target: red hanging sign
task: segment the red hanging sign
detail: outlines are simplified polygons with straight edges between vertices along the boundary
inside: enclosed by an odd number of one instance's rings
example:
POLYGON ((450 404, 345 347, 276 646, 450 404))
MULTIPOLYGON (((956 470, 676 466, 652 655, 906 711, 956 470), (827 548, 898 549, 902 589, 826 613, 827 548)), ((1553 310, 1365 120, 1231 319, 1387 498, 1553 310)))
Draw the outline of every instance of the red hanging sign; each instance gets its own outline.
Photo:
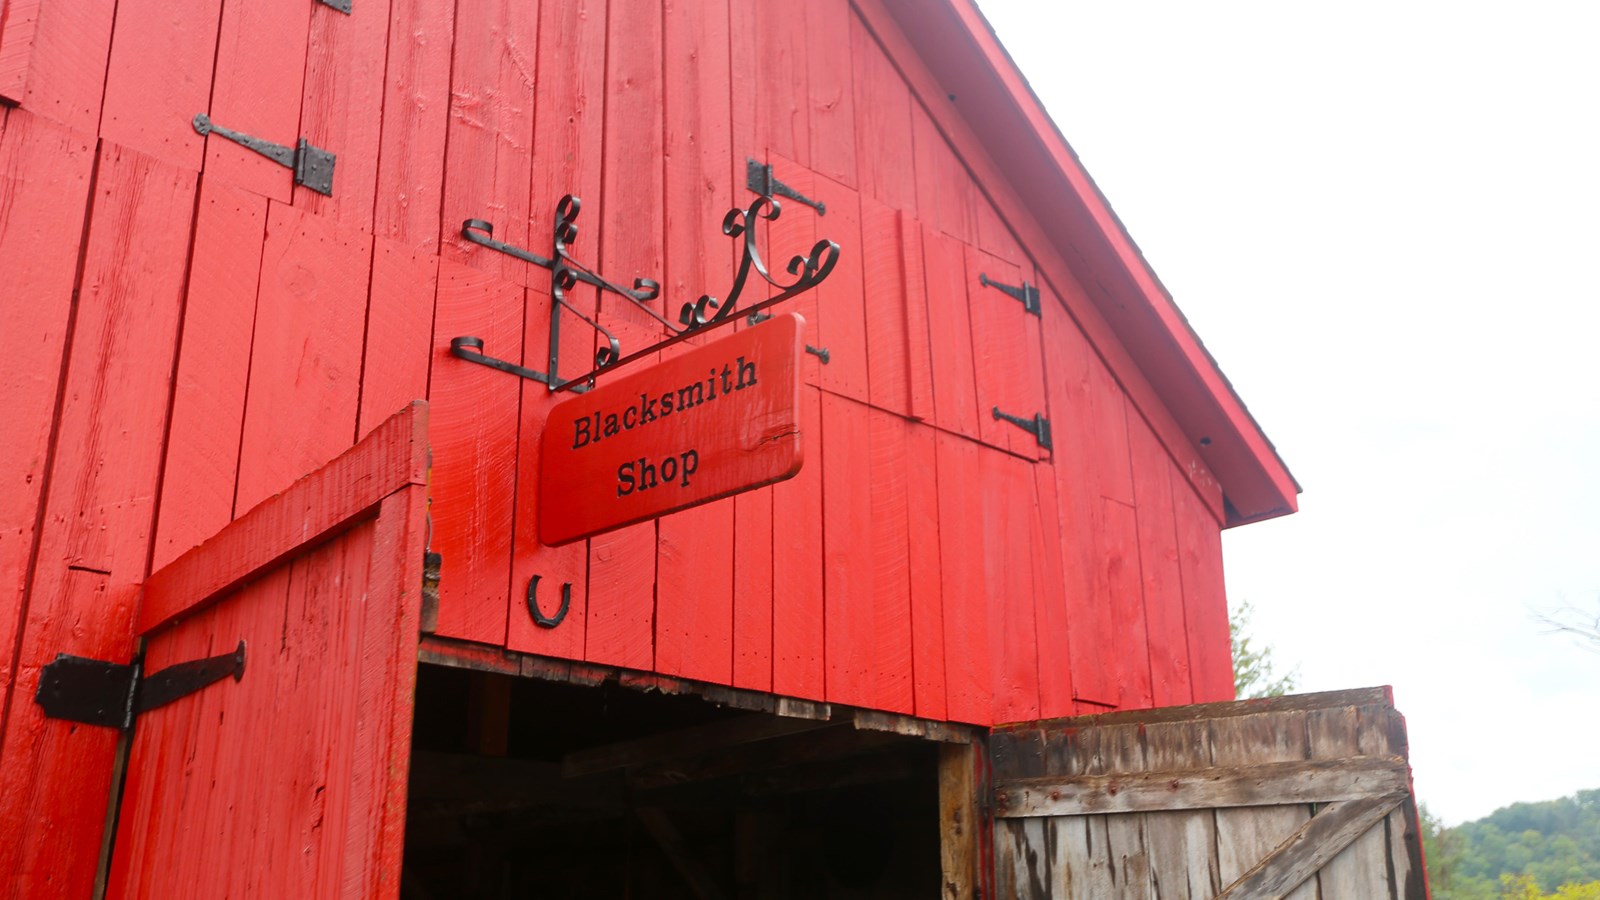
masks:
POLYGON ((547 546, 567 543, 793 477, 803 463, 798 410, 804 319, 791 312, 572 397, 551 409, 543 436, 539 499, 539 535, 547 546))

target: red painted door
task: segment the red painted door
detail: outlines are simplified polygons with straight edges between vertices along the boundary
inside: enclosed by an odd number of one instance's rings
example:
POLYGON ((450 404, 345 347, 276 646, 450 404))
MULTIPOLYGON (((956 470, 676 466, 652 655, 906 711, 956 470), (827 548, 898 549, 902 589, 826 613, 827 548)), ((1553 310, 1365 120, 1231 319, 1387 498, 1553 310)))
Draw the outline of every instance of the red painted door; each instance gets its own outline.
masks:
POLYGON ((372 431, 359 445, 262 503, 149 578, 139 618, 149 671, 246 647, 245 669, 239 681, 224 680, 140 716, 132 743, 108 886, 108 897, 398 897, 426 523, 426 407, 419 400, 372 431))

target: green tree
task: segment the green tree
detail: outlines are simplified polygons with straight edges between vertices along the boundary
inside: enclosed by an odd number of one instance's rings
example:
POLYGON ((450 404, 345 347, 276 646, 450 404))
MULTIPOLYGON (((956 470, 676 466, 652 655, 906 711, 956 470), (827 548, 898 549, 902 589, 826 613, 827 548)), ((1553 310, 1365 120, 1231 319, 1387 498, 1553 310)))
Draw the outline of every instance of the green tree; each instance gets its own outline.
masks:
POLYGON ((1292 692, 1298 685, 1298 674, 1293 671, 1281 676, 1275 675, 1271 647, 1254 645, 1247 631, 1253 608, 1249 602, 1243 602, 1230 614, 1229 623, 1235 679, 1236 697, 1241 699, 1280 696, 1292 692))

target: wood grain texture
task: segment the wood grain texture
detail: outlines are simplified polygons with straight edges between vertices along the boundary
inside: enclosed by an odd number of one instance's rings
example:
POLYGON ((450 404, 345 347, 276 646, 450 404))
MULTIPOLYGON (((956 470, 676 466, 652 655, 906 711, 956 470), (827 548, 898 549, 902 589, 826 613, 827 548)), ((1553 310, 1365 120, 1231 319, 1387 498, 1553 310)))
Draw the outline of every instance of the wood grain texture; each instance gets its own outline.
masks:
POLYGON ((847 187, 855 188, 857 150, 850 31, 854 15, 847 0, 818 0, 804 5, 809 104, 808 115, 811 168, 820 174, 847 187))
POLYGON ((242 512, 338 455, 353 443, 356 428, 371 254, 371 236, 338 227, 332 221, 274 203, 269 208, 250 364, 235 511, 242 512))
POLYGON ((984 536, 977 512, 984 509, 982 480, 972 475, 979 471, 981 450, 978 444, 941 432, 936 437, 937 482, 939 518, 939 542, 941 563, 947 715, 951 720, 979 724, 991 724, 995 712, 994 671, 988 605, 991 593, 985 582, 984 536))
MULTIPOLYGON (((824 699, 825 689, 824 507, 822 466, 807 464, 796 477, 773 487, 773 586, 772 616, 773 692, 808 699, 824 699)), ((802 438, 811 448, 827 441, 823 429, 820 391, 801 387, 802 438)))
POLYGON ((971 324, 968 302, 966 265, 961 245, 937 232, 924 227, 922 233, 927 322, 931 355, 933 419, 941 429, 976 439, 981 438, 971 324))
POLYGON ((358 437, 364 436, 411 400, 426 397, 428 389, 432 331, 438 276, 438 257, 412 251, 404 245, 383 237, 375 237, 362 367, 362 383, 357 431, 358 437))
POLYGON ((81 134, 95 134, 100 119, 116 3, 111 0, 91 0, 81 3, 62 4, 24 0, 5 10, 5 34, 0 50, 0 94, 14 100, 29 111, 81 134))
POLYGON ((1033 486, 1036 498, 1029 533, 1036 590, 1034 617, 1039 660, 1039 717, 1048 718, 1070 714, 1073 708, 1075 692, 1072 655, 1074 648, 1072 631, 1079 626, 1071 618, 1068 599, 1068 584, 1062 556, 1062 512, 1057 495, 1057 473, 1052 465, 1032 466, 1033 486))
POLYGON ((152 568, 160 568, 223 527, 233 518, 241 439, 268 207, 268 201, 214 179, 205 179, 201 185, 177 373, 152 568))
MULTIPOLYGON (((666 6, 663 13, 665 158, 672 161, 664 170, 664 289, 668 319, 677 305, 723 289, 732 265, 732 247, 714 226, 735 202, 726 177, 732 166, 729 19, 727 0, 693 0, 666 6)), ((655 669, 661 673, 720 683, 731 682, 733 665, 735 505, 725 500, 664 517, 658 525, 655 669)), ((729 337, 726 331, 674 347, 663 355, 669 359, 692 350, 691 344, 729 337)))
POLYGON ((0 443, 0 493, 8 499, 0 508, 0 711, 5 709, 16 672, 14 653, 24 608, 24 597, 47 478, 50 449, 72 318, 73 291, 94 163, 94 143, 26 112, 11 111, 0 132, 0 208, 0 263, 9 288, 30 301, 0 303, 0 332, 17 337, 0 366, 0 420, 6 423, 8 439, 0 443))
POLYGON ((359 14, 347 15, 321 3, 310 3, 310 19, 299 132, 313 145, 338 154, 332 196, 325 196, 304 186, 295 186, 294 205, 314 214, 329 217, 343 227, 371 232, 375 221, 375 203, 392 201, 377 194, 378 175, 390 23, 389 0, 364 0, 359 14))
POLYGON ((798 4, 778 4, 744 0, 754 9, 755 71, 752 79, 755 89, 755 138, 758 146, 808 169, 810 165, 811 99, 808 84, 808 49, 805 8, 798 4))
POLYGON ((389 7, 389 31, 383 97, 373 229, 376 236, 393 241, 407 251, 435 254, 439 248, 441 197, 443 189, 446 135, 450 106, 451 49, 454 36, 454 8, 422 0, 391 0, 389 7))
MULTIPOLYGON (((908 480, 905 499, 907 527, 909 590, 913 690, 916 715, 942 721, 947 716, 946 659, 940 529, 939 525, 940 499, 936 484, 932 490, 908 480)), ((937 473, 937 442, 934 430, 929 426, 906 422, 903 464, 910 473, 937 473)))
POLYGON ((484 270, 442 259, 436 305, 429 397, 433 427, 432 548, 442 555, 438 634, 503 645, 506 636, 518 451, 520 380, 499 371, 449 356, 450 341, 459 335, 483 338, 485 354, 520 360, 523 336, 525 292, 519 285, 498 278, 484 270))
POLYGON ((871 198, 862 198, 859 255, 872 263, 863 266, 864 319, 864 338, 870 403, 874 406, 909 418, 912 412, 909 375, 909 335, 907 318, 907 289, 898 212, 871 198))
POLYGON ((965 900, 978 896, 984 867, 981 852, 980 833, 984 825, 978 807, 979 786, 977 777, 978 755, 973 745, 941 745, 939 757, 939 809, 942 900, 965 900))
POLYGON ((223 3, 219 0, 202 0, 177 9, 159 0, 119 0, 105 81, 103 110, 99 120, 99 132, 103 138, 148 154, 178 168, 197 170, 202 166, 205 141, 190 125, 195 114, 208 109, 223 3))
MULTIPOLYGON (((1272 900, 1304 891, 1313 886, 1306 881, 1336 855, 1346 851, 1357 841, 1373 835, 1371 829, 1404 800, 1404 793, 1391 796, 1338 802, 1324 809, 1253 868, 1217 895, 1218 900, 1272 900)), ((1386 877, 1376 881, 1347 881, 1325 888, 1325 895, 1332 897, 1379 896, 1390 888, 1386 877)))
POLYGON ((530 184, 538 39, 539 3, 506 0, 463 0, 456 8, 442 202, 441 255, 445 261, 466 263, 504 281, 526 285, 534 276, 527 263, 466 241, 459 232, 465 219, 485 219, 495 227, 495 239, 521 247, 530 246, 528 194, 530 184))
POLYGON ((1148 641, 1152 703, 1156 706, 1184 705, 1193 701, 1182 582, 1172 496, 1172 462, 1147 425, 1129 404, 1127 421, 1132 459, 1140 573, 1148 641))
MULTIPOLYGON (((516 466, 515 540, 512 547, 511 582, 508 604, 507 647, 567 659, 583 659, 587 613, 589 545, 583 541, 561 547, 548 547, 539 540, 542 439, 550 409, 568 395, 551 393, 546 385, 528 380, 520 380, 521 406, 516 466), (536 600, 543 616, 556 616, 565 590, 571 589, 567 615, 555 629, 537 626, 526 604, 529 582, 537 575, 539 579, 536 600)), ((530 287, 526 293, 527 307, 523 362, 533 369, 541 366, 548 349, 550 296, 542 290, 530 287)), ((592 335, 584 334, 585 343, 592 343, 592 335)), ((581 326, 571 331, 589 331, 581 326)))
POLYGON ((422 485, 407 485, 384 499, 365 522, 333 541, 297 555, 194 620, 152 638, 152 653, 168 640, 191 640, 196 631, 216 631, 218 643, 243 638, 248 646, 247 675, 161 708, 144 718, 134 746, 108 897, 165 897, 189 891, 393 898, 398 896, 426 502, 422 485), (213 836, 197 845, 185 836, 213 836))
POLYGON ((243 515, 146 579, 136 631, 144 635, 188 613, 221 593, 275 565, 296 550, 336 533, 354 519, 369 512, 385 497, 408 484, 426 484, 428 468, 427 404, 415 400, 391 416, 357 445, 243 515))
POLYGON ((904 80, 891 64, 873 35, 856 16, 851 16, 850 52, 853 68, 854 106, 856 116, 857 162, 860 191, 897 209, 910 210, 916 207, 917 200, 914 167, 907 164, 913 157, 912 107, 910 93, 904 80))
POLYGON ((0 842, 0 870, 12 873, 8 896, 86 895, 94 882, 92 868, 79 863, 97 856, 117 734, 45 718, 33 701, 40 668, 61 653, 124 662, 131 657, 133 616, 147 564, 182 301, 182 275, 188 255, 195 177, 114 145, 102 144, 77 292, 77 306, 35 568, 28 591, 13 685, 0 754, 0 821, 28 824, 13 839, 0 842))
POLYGON ((1031 464, 988 448, 979 449, 982 502, 979 526, 982 535, 983 597, 989 619, 988 633, 993 671, 993 717, 996 722, 1033 720, 1040 716, 1040 655, 1037 643, 1036 608, 1031 532, 1036 501, 1031 464))
POLYGON ((762 691, 770 690, 773 682, 774 550, 774 487, 765 487, 734 497, 733 575, 733 667, 731 684, 736 687, 762 691))
MULTIPOLYGON (((866 329, 866 307, 868 300, 864 283, 864 271, 868 261, 863 249, 860 197, 857 192, 819 174, 813 180, 813 197, 826 204, 827 216, 811 216, 811 210, 798 204, 785 206, 785 215, 802 215, 813 219, 815 240, 830 239, 841 246, 839 260, 830 276, 815 289, 815 327, 810 342, 828 350, 830 360, 819 368, 820 384, 826 390, 866 404, 869 400, 869 347, 866 329)), ((779 248, 783 254, 809 253, 812 242, 801 246, 779 248)))
MULTIPOLYGON (((1218 720, 1212 723, 1211 735, 1213 764, 1221 766, 1303 760, 1310 756, 1306 726, 1307 712, 1288 711, 1280 713, 1242 716, 1218 720)), ((1243 810, 1223 809, 1217 811, 1217 851, 1220 879, 1226 884, 1233 883, 1294 834, 1311 818, 1309 806, 1299 805, 1243 810)), ((1317 892, 1315 883, 1304 885, 1286 895, 1293 900, 1315 900, 1317 892)))
POLYGON ((1227 606, 1223 580, 1220 527, 1182 474, 1174 470, 1171 475, 1175 518, 1178 531, 1179 559, 1183 586, 1186 629, 1188 636, 1192 684, 1195 702, 1221 701, 1233 699, 1231 644, 1224 639, 1228 636, 1227 606))
MULTIPOLYGON (((188 119, 198 112, 208 112, 214 124, 282 145, 295 146, 299 132, 311 13, 310 5, 288 10, 274 0, 241 0, 224 6, 217 44, 209 106, 190 111, 188 119)), ((205 174, 285 204, 293 195, 293 178, 290 170, 232 141, 214 135, 205 139, 205 174)), ((322 148, 338 154, 338 147, 322 148)))

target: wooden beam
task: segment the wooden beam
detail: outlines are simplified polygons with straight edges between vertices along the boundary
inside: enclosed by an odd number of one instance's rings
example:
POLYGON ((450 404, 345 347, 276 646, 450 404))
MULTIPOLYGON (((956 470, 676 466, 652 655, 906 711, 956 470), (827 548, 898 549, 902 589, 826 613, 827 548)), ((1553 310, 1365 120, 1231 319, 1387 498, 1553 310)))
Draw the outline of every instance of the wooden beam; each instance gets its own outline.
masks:
POLYGON ((970 900, 978 896, 977 883, 981 870, 979 841, 982 824, 977 803, 977 748, 970 744, 947 744, 940 747, 939 770, 939 810, 942 900, 970 900))
POLYGON ((1384 796, 1409 788, 1409 767, 1399 757, 1355 757, 1153 772, 1023 778, 1000 782, 996 788, 996 817, 1004 818, 1143 812, 1332 802, 1384 796))
POLYGON ((1392 689, 1386 686, 1335 691, 1320 692, 1149 709, 1135 709, 1098 714, 1033 721, 997 726, 994 731, 1053 729, 1142 723, 1149 724, 1220 718, 1290 711, 1302 711, 1338 707, 1393 707, 1392 689))
POLYGON ((373 430, 367 437, 329 463, 255 506, 211 537, 147 578, 138 617, 137 631, 141 636, 183 615, 193 613, 229 589, 311 545, 338 534, 359 519, 376 515, 378 503, 402 487, 427 484, 427 404, 417 400, 373 430))
POLYGON ((1278 900, 1296 888, 1385 817, 1409 796, 1406 791, 1393 794, 1339 802, 1326 807, 1263 859, 1217 895, 1216 900, 1278 900))
POLYGON ((418 750, 413 755, 409 792, 412 807, 418 807, 426 801, 472 801, 487 804, 480 808, 507 809, 540 806, 613 810, 619 814, 623 811, 621 783, 613 779, 569 779, 563 777, 559 764, 537 760, 418 750))
POLYGON ((635 810, 635 814, 699 900, 721 900, 726 896, 704 865, 691 855, 690 849, 682 834, 663 810, 651 807, 642 807, 635 810))
POLYGON ((810 719, 795 719, 755 714, 749 716, 656 734, 640 738, 568 753, 562 765, 565 777, 576 777, 672 759, 698 756, 732 747, 774 739, 826 727, 831 723, 810 719))
POLYGON ((829 760, 836 760, 859 755, 914 740, 887 733, 855 730, 844 725, 836 725, 815 732, 763 743, 735 747, 644 765, 630 772, 628 782, 633 790, 644 790, 682 785, 829 760))

